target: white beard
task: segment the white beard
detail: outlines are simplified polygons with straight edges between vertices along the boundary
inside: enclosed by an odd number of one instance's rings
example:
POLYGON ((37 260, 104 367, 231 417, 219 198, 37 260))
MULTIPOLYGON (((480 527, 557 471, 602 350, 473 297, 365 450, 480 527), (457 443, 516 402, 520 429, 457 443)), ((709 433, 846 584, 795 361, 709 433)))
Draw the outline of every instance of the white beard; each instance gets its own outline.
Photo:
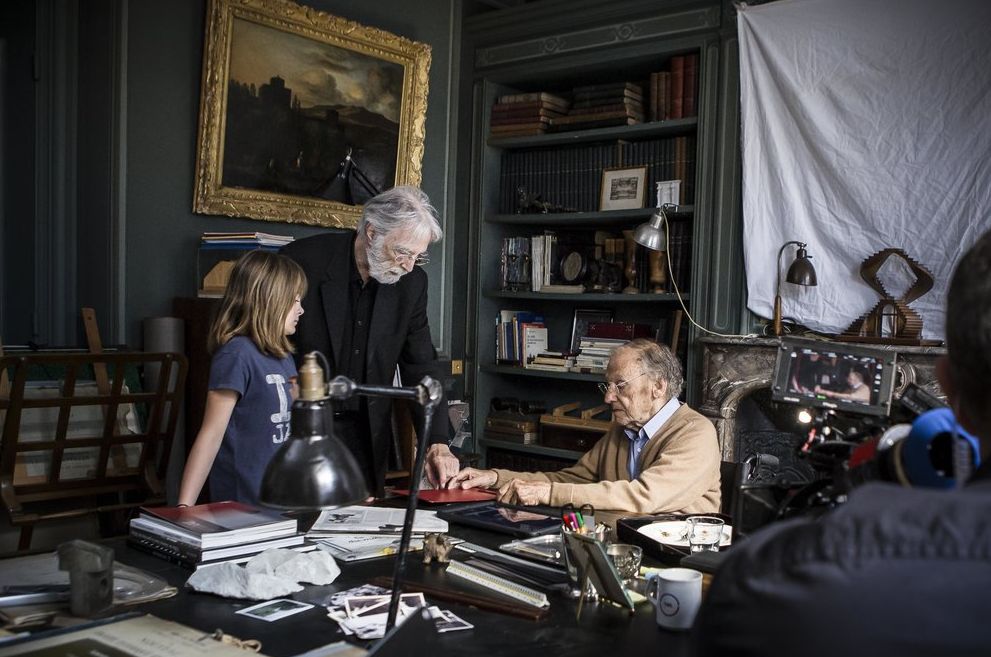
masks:
POLYGON ((392 260, 386 252, 381 239, 373 239, 368 243, 367 254, 369 275, 381 284, 394 284, 407 272, 392 260))

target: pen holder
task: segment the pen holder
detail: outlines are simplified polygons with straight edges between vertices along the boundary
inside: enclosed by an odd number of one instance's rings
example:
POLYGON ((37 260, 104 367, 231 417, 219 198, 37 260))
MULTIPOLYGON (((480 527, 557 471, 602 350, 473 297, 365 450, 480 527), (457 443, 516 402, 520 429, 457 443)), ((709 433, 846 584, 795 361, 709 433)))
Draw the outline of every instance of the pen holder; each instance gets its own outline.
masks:
MULTIPOLYGON (((582 597, 581 583, 584 579, 584 568, 589 567, 579 556, 575 546, 569 538, 573 532, 562 527, 561 533, 562 551, 565 566, 569 579, 569 587, 568 596, 575 599, 582 597)), ((586 580, 584 600, 589 601, 594 601, 598 600, 598 594, 590 580, 586 580)))

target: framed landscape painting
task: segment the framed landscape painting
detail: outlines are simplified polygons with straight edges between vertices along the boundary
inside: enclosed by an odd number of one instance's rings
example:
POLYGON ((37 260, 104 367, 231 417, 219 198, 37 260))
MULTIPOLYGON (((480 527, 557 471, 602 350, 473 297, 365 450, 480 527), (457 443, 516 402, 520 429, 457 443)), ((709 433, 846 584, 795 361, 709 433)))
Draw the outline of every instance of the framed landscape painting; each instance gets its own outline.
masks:
POLYGON ((375 194, 397 185, 420 185, 430 46, 283 0, 210 0, 207 18, 193 211, 199 213, 342 227, 355 227, 363 202, 375 194))

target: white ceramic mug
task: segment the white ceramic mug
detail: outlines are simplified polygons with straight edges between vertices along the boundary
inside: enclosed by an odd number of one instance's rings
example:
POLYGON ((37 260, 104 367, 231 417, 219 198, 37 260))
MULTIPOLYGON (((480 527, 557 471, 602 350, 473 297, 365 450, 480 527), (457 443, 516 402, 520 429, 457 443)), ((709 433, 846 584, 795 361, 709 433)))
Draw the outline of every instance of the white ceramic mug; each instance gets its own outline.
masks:
POLYGON ((648 575, 647 595, 656 610, 656 622, 661 627, 672 630, 688 630, 692 625, 701 603, 702 573, 693 569, 681 568, 669 568, 648 575))

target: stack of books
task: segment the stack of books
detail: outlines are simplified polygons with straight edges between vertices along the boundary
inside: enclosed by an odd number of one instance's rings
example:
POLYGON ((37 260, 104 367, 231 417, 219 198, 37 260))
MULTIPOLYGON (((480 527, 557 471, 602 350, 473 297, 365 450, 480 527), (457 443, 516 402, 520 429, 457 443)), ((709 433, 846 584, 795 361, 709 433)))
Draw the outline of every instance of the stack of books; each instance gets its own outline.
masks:
POLYGON ((314 550, 316 546, 304 544, 305 536, 298 532, 297 521, 275 512, 232 501, 227 501, 186 507, 142 507, 139 516, 130 521, 128 545, 191 569, 231 561, 246 561, 256 554, 270 548, 290 548, 300 551, 314 550))
POLYGON ((623 339, 607 338, 581 337, 579 344, 579 354, 571 371, 587 373, 605 373, 612 351, 627 342, 623 339))
POLYGON ((575 363, 575 359, 573 355, 565 352, 555 351, 542 351, 524 365, 528 369, 532 369, 548 371, 567 372, 575 363))
POLYGON ((226 249, 247 249, 262 248, 277 249, 293 241, 294 236, 269 234, 261 232, 204 232, 201 237, 201 248, 226 249))
POLYGON ((602 84, 574 87, 572 103, 566 116, 555 118, 551 121, 555 131, 566 131, 622 125, 633 125, 643 122, 644 118, 642 85, 632 82, 615 82, 602 84))
POLYGON ((501 95, 492 109, 490 121, 490 138, 502 138, 543 134, 547 131, 553 120, 566 114, 570 103, 560 96, 544 92, 501 95))

